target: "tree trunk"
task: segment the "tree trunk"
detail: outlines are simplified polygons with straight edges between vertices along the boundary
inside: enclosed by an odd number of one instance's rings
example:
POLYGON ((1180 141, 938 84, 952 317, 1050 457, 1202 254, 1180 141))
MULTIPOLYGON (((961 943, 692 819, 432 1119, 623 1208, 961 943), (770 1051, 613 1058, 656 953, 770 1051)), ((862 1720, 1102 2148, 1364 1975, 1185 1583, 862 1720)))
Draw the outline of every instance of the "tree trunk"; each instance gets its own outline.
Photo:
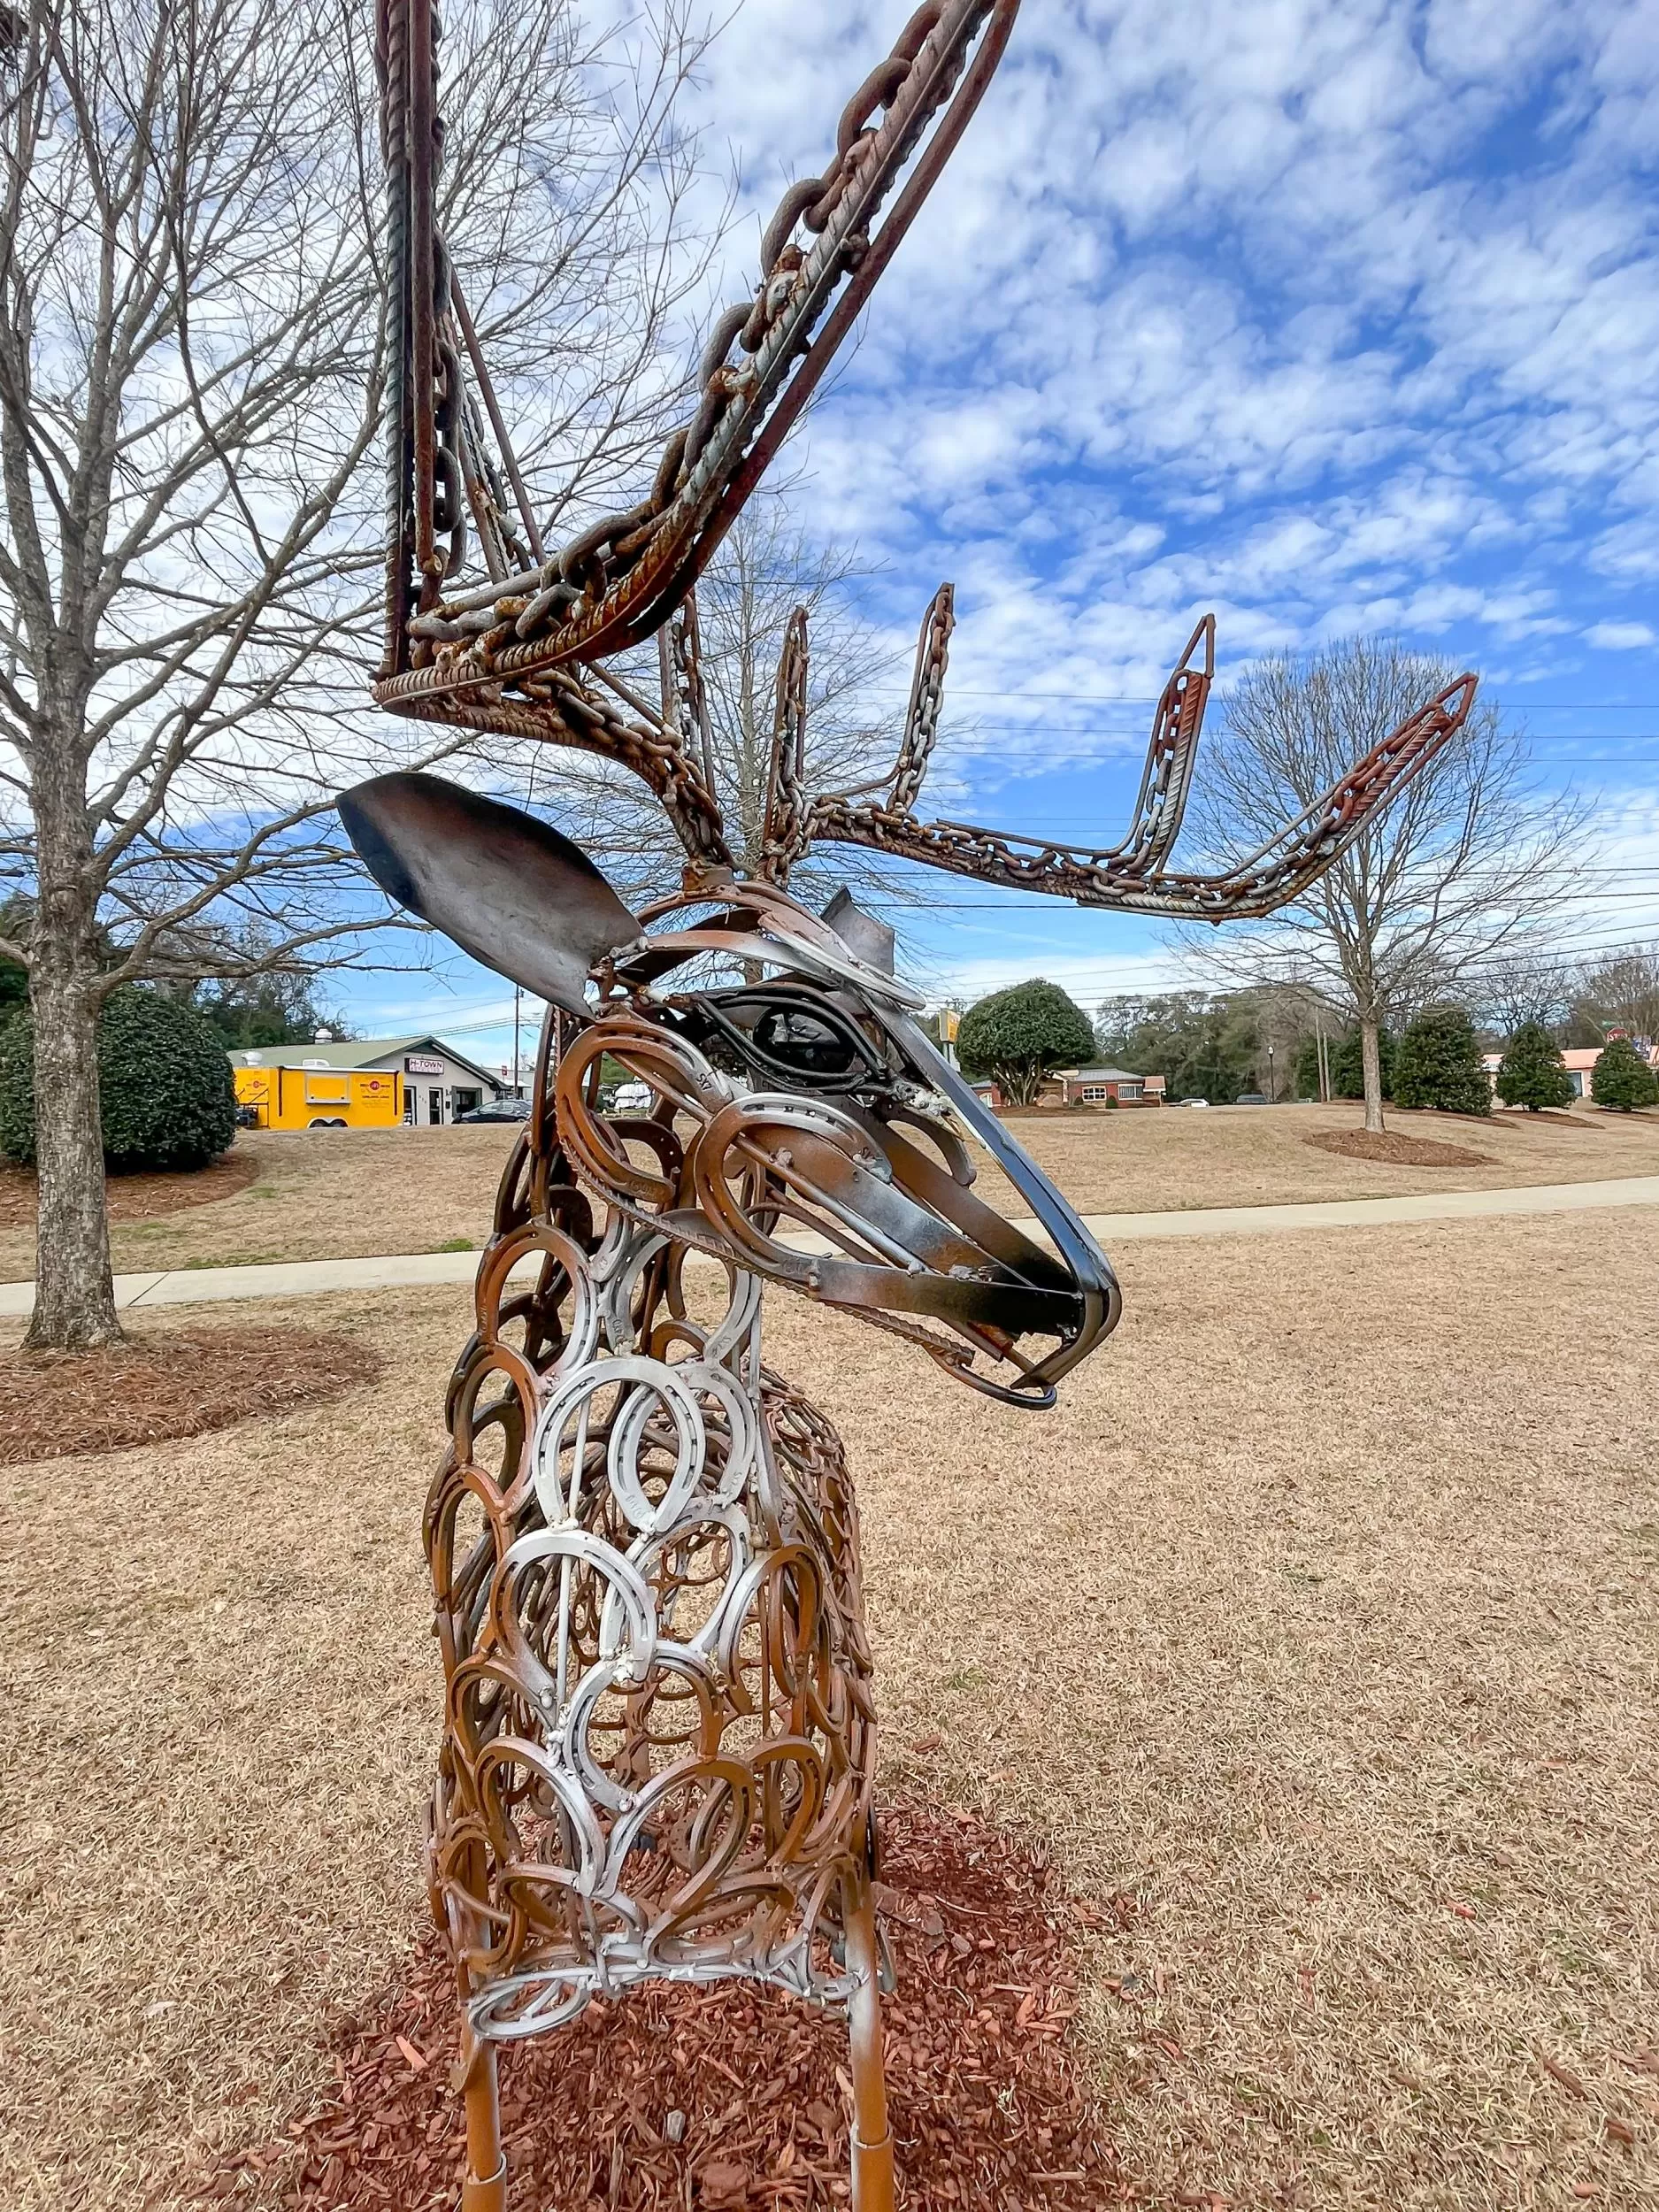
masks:
POLYGON ((1363 1016, 1360 1022, 1364 1111, 1364 1126, 1367 1132, 1381 1133, 1385 1131, 1378 1020, 1374 1018, 1363 1016))
POLYGON ((96 1048, 96 1010, 83 983, 50 975, 35 978, 30 990, 34 1014, 36 1154, 39 1178, 37 1285, 34 1311, 25 1344, 30 1349, 79 1350, 120 1341, 123 1336, 115 1310, 106 1208, 96 1048))
POLYGON ((76 1351, 122 1341, 113 1294, 102 1139, 97 1052, 99 956, 91 844, 79 747, 56 733, 42 745, 31 780, 36 827, 38 895, 30 939, 30 999, 34 1019, 35 1148, 39 1183, 35 1304, 25 1343, 27 1348, 76 1351))

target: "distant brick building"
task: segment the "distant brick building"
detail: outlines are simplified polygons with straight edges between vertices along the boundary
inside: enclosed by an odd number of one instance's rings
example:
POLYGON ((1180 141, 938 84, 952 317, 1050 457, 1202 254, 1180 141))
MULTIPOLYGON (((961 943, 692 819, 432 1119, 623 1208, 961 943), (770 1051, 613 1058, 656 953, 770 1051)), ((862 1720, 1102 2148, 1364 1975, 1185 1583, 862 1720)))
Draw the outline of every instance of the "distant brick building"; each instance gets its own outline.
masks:
POLYGON ((1148 1105, 1164 1103, 1166 1079, 1161 1074, 1144 1075, 1110 1066, 1096 1066, 1071 1071, 1059 1071, 1056 1078, 1063 1103, 1102 1104, 1112 1097, 1121 1105, 1148 1105))

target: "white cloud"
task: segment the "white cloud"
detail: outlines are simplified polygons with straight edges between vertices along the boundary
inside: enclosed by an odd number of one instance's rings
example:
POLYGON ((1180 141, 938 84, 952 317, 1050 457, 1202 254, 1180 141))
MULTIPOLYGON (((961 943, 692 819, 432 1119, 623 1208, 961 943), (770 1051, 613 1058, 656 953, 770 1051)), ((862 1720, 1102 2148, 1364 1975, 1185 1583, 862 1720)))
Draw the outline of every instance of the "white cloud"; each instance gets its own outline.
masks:
MULTIPOLYGON (((1222 604, 1230 653, 1314 641, 1356 625, 1398 626, 1461 657, 1524 641, 1581 638, 1593 650, 1642 624, 1617 600, 1659 573, 1654 454, 1659 450, 1659 279, 1643 165, 1659 148, 1659 50, 1617 1, 1284 0, 1243 12, 1214 0, 1077 0, 1023 15, 986 102, 873 302, 862 348, 810 423, 806 506, 816 524, 886 557, 895 622, 946 572, 958 579, 962 618, 952 664, 965 685, 1153 692, 1195 608, 1222 604)), ((710 119, 741 150, 755 207, 825 157, 837 101, 903 20, 905 0, 818 20, 778 0, 754 0, 723 38, 705 95, 710 119)))
POLYGON ((1637 621, 1604 621, 1593 626, 1583 634, 1588 643, 1602 649, 1623 651, 1650 647, 1659 641, 1653 628, 1647 624, 1637 621))

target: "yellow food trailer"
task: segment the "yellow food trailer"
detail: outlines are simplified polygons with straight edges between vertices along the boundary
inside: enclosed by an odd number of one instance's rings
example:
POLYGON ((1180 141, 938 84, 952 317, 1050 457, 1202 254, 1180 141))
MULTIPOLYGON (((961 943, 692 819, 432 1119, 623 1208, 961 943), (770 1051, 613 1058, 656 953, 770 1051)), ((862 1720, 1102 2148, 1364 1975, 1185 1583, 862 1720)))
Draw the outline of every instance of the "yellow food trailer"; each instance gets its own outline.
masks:
POLYGON ((297 1130, 323 1127, 389 1127, 402 1123, 404 1110, 403 1076, 393 1071, 337 1070, 325 1067, 233 1066, 238 1105, 253 1110, 256 1127, 280 1130, 297 1130))

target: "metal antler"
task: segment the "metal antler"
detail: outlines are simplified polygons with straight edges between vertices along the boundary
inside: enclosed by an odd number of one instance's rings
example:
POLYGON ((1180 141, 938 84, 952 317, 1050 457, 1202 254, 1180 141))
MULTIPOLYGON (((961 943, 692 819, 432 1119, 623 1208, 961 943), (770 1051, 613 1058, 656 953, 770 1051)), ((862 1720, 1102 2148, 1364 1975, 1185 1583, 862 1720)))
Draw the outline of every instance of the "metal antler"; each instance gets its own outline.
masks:
POLYGON ((1215 670, 1215 615, 1208 612, 1196 626, 1158 702, 1130 831, 1109 856, 1119 872, 1146 877, 1160 868, 1177 839, 1191 787, 1192 772, 1215 670), (1192 657, 1202 643, 1203 666, 1194 668, 1192 657))
POLYGON ((1327 793, 1260 848, 1214 875, 1167 872, 1163 865, 1176 840, 1190 790, 1202 718, 1214 676, 1214 616, 1202 618, 1159 700, 1131 827, 1124 840, 1111 848, 1085 849, 1013 835, 951 820, 918 821, 913 810, 934 743, 951 616, 950 587, 944 586, 925 617, 906 726, 895 770, 879 784, 883 799, 853 803, 870 785, 818 799, 809 812, 808 840, 852 843, 1012 887, 1065 896, 1081 904, 1212 920, 1259 918, 1286 903, 1326 870, 1463 724, 1473 701, 1478 679, 1466 673, 1426 703, 1369 752, 1327 793))
POLYGON ((807 609, 796 607, 787 623, 776 679, 773 726, 759 870, 762 879, 783 887, 794 863, 804 854, 810 841, 810 810, 804 787, 809 656, 807 609))
POLYGON ((643 774, 664 803, 694 862, 726 859, 711 776, 680 747, 679 728, 661 718, 626 729, 573 669, 642 642, 669 621, 818 383, 977 106, 1007 41, 1018 0, 927 0, 842 111, 829 168, 789 188, 765 233, 756 293, 720 318, 703 357, 694 418, 667 442, 649 493, 630 509, 598 520, 556 551, 546 549, 465 302, 434 218, 442 133, 437 95, 438 18, 429 0, 379 0, 377 46, 388 174, 390 288, 396 349, 402 364, 391 422, 387 657, 374 695, 392 711, 605 752, 643 774), (470 513, 484 574, 468 583, 470 513))

